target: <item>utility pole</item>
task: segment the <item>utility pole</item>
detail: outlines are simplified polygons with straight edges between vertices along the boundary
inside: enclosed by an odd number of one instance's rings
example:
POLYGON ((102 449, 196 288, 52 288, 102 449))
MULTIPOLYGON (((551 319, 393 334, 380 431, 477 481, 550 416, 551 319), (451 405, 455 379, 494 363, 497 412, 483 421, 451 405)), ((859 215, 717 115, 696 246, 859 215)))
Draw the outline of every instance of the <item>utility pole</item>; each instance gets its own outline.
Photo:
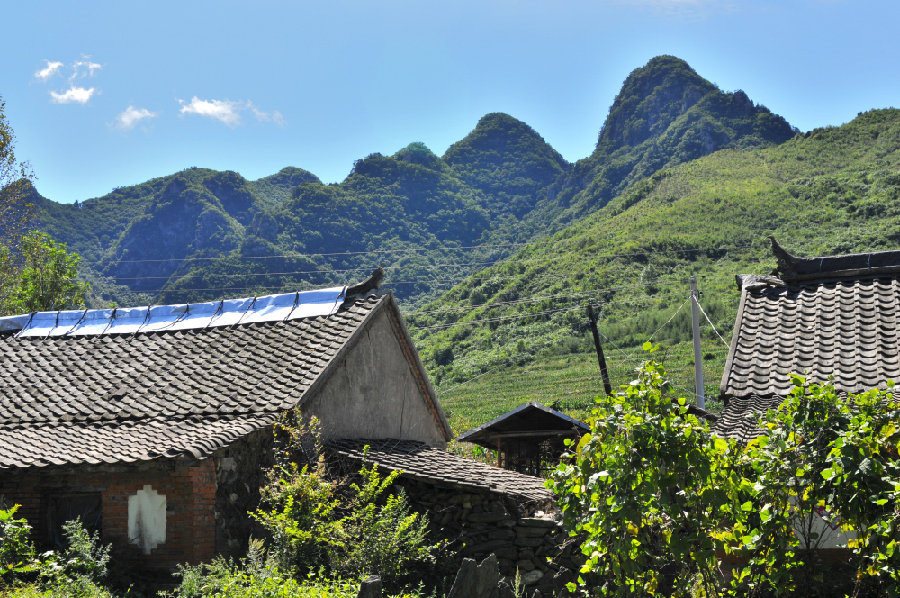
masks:
POLYGON ((695 369, 695 390, 697 406, 705 410, 705 397, 700 335, 699 328, 699 304, 698 300, 699 294, 697 287, 697 281, 695 276, 690 276, 690 282, 692 317, 692 322, 693 342, 695 369))
POLYGON ((587 304, 587 313, 598 357, 598 361, 606 395, 612 395, 612 389, 608 374, 607 364, 605 358, 599 338, 599 333, 597 325, 597 316, 592 305, 587 304))

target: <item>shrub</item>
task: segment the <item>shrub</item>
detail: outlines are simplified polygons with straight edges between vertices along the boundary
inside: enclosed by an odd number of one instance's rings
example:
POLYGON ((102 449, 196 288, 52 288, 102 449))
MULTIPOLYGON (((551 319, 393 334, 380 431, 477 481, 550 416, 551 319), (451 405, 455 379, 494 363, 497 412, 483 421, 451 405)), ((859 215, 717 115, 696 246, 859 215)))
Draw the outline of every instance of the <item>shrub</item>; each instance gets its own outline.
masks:
POLYGON ((748 445, 743 458, 754 481, 754 511, 759 513, 758 521, 749 520, 740 537, 740 549, 749 555, 748 565, 732 582, 734 591, 789 595, 796 590, 807 595, 840 596, 846 594, 900 596, 900 515, 896 507, 900 498, 900 461, 896 452, 900 439, 900 406, 890 393, 875 391, 843 397, 830 385, 807 384, 802 376, 792 375, 794 387, 780 407, 765 414, 761 422, 768 432, 748 445), (841 531, 856 535, 848 541, 854 557, 836 566, 822 567, 819 549, 827 535, 841 531))
POLYGON ((353 578, 373 574, 381 576, 386 588, 398 589, 413 580, 413 573, 432 565, 438 546, 427 543, 428 518, 411 510, 404 491, 391 491, 399 472, 382 475, 374 464, 363 463, 355 479, 331 480, 326 477, 321 462, 312 468, 285 462, 286 458, 298 454, 314 433, 306 435, 294 425, 279 424, 280 436, 278 453, 282 461, 270 472, 268 483, 261 490, 261 507, 252 515, 271 536, 270 556, 279 569, 301 576, 320 571, 329 576, 353 578))
POLYGON ((36 569, 36 562, 34 550, 29 538, 30 527, 25 519, 16 519, 15 514, 20 505, 13 505, 9 510, 0 509, 0 588, 15 581, 23 575, 36 569))
POLYGON ((54 592, 63 592, 66 596, 79 597, 110 596, 104 585, 107 581, 110 546, 100 544, 99 532, 90 533, 84 528, 79 519, 74 519, 63 524, 63 532, 69 546, 60 554, 49 552, 43 555, 44 559, 40 566, 41 586, 54 592))
POLYGON ((352 583, 339 580, 331 581, 323 579, 302 584, 284 572, 273 561, 267 560, 261 542, 252 540, 247 558, 236 562, 218 556, 210 563, 194 566, 181 566, 178 574, 183 580, 170 596, 174 598, 199 598, 209 596, 220 598, 317 598, 329 596, 336 598, 355 597, 355 588, 352 583))
POLYGON ((601 576, 600 595, 813 596, 900 596, 900 423, 900 404, 889 392, 875 391, 843 397, 830 385, 808 385, 802 376, 792 376, 794 388, 779 408, 762 415, 763 435, 744 446, 712 436, 706 424, 687 413, 686 401, 669 396, 663 369, 653 361, 644 363, 636 380, 614 396, 599 397, 589 420, 592 429, 573 447, 571 458, 558 466, 551 483, 573 535, 580 535, 586 562, 581 573, 601 576), (824 567, 819 558, 826 527, 820 521, 855 535, 849 539, 850 557, 824 567), (733 571, 723 571, 725 557, 738 564, 733 571))
POLYGON ((573 447, 571 460, 560 463, 549 483, 557 495, 567 527, 582 538, 582 551, 586 558, 579 581, 584 584, 584 574, 593 573, 601 576, 600 594, 616 596, 655 595, 688 595, 699 585, 711 596, 719 583, 716 549, 723 546, 715 534, 740 509, 736 502, 738 482, 728 461, 731 444, 710 434, 707 423, 688 413, 685 399, 676 400, 669 394, 663 367, 653 362, 644 362, 637 379, 615 395, 598 397, 588 422, 592 429, 573 447))

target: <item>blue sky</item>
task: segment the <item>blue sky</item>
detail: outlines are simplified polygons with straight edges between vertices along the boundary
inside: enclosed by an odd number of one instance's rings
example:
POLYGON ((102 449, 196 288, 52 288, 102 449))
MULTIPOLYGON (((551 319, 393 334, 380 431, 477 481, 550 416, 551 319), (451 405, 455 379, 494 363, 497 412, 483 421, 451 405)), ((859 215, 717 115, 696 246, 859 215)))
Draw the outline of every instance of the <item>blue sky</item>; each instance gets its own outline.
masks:
POLYGON ((60 203, 82 200, 191 166, 234 170, 251 179, 273 174, 286 165, 308 169, 326 182, 339 182, 350 172, 354 160, 375 152, 391 154, 413 141, 422 141, 438 154, 468 133, 486 112, 506 112, 528 123, 571 162, 589 155, 613 99, 629 72, 661 53, 686 59, 698 73, 727 91, 740 89, 802 130, 845 123, 864 110, 900 105, 900 54, 896 40, 900 2, 851 0, 611 0, 577 1, 555 0, 330 0, 326 2, 166 0, 102 1, 41 0, 5 6, 0 52, 0 93, 6 102, 6 114, 17 135, 16 157, 31 162, 39 192, 60 203))

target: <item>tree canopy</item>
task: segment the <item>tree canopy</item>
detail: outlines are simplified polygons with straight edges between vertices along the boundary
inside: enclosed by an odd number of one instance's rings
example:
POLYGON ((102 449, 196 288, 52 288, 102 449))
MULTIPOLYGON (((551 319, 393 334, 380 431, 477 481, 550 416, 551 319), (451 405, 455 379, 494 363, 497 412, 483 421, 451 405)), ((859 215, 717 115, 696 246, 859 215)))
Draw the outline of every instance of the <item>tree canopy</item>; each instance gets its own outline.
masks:
POLYGON ((54 242, 47 234, 29 230, 33 205, 28 200, 32 191, 31 180, 33 176, 27 163, 17 161, 14 153, 15 135, 5 115, 5 103, 0 96, 0 315, 14 313, 54 310, 84 306, 84 295, 88 284, 76 281, 80 256, 66 252, 66 245, 54 242))
POLYGON ((6 301, 0 305, 0 313, 24 313, 81 308, 85 305, 84 297, 89 285, 77 279, 80 256, 76 253, 67 252, 65 244, 56 242, 45 233, 37 231, 30 231, 23 236, 17 258, 6 256, 0 259, 19 262, 17 275, 8 281, 6 301))

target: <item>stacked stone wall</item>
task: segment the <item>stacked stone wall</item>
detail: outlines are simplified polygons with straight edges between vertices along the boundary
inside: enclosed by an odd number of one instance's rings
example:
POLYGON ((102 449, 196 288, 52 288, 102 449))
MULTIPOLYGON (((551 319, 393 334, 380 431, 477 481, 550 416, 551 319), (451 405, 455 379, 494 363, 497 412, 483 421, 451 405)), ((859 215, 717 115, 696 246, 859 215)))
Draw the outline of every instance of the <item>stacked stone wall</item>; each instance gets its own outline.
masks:
POLYGON ((451 562, 445 563, 447 570, 456 571, 460 566, 463 558, 470 558, 480 562, 492 554, 496 555, 500 574, 512 582, 517 578, 529 588, 537 588, 549 596, 557 591, 563 577, 570 581, 570 571, 577 571, 581 564, 578 546, 549 511, 553 505, 549 503, 523 503, 508 495, 473 489, 437 486, 401 476, 396 484, 405 490, 413 508, 429 515, 432 537, 448 541, 449 554, 453 555, 451 562))
POLYGON ((247 514, 256 510, 260 499, 260 488, 266 484, 266 472, 274 464, 272 427, 266 427, 246 436, 217 452, 213 457, 218 487, 215 500, 215 545, 217 554, 238 557, 245 555, 250 537, 265 537, 264 530, 247 514))

